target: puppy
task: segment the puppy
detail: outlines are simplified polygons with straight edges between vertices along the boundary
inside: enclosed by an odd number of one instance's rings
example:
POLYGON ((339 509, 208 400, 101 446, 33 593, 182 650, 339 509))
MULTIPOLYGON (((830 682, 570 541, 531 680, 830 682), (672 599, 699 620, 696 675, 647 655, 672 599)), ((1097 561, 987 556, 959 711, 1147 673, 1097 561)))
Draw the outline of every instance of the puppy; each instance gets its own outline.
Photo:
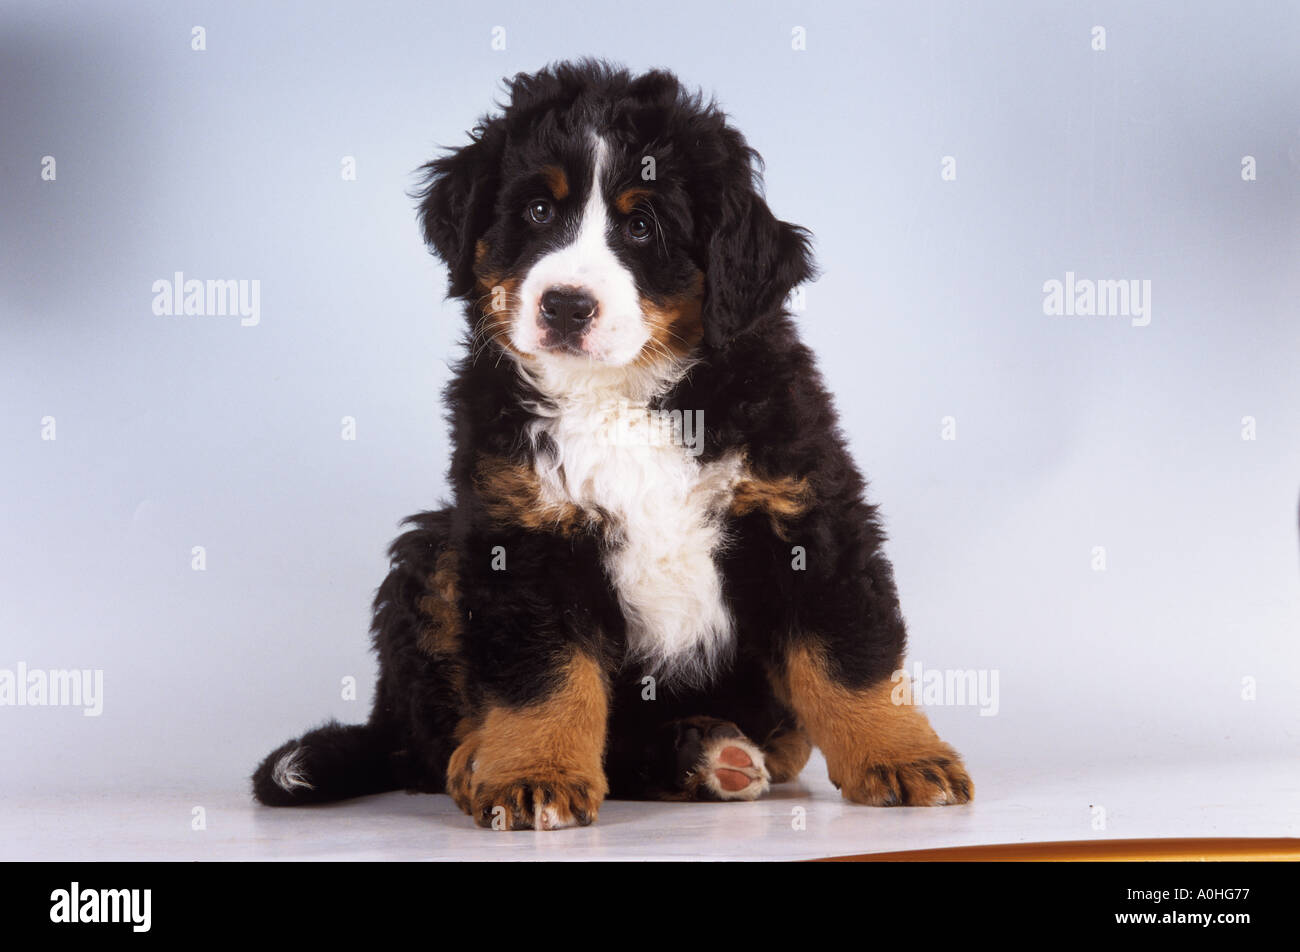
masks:
POLYGON ((808 232, 773 216, 759 191, 756 154, 718 108, 661 70, 639 75, 587 60, 514 77, 504 110, 479 122, 466 145, 427 164, 418 213, 427 243, 449 269, 449 295, 465 302, 466 351, 445 394, 453 431, 452 505, 415 516, 391 548, 391 571, 377 592, 372 632, 381 667, 373 711, 365 726, 328 724, 274 750, 253 775, 255 796, 267 805, 309 804, 395 789, 446 793, 481 826, 502 829, 552 829, 594 822, 604 797, 746 801, 798 775, 815 745, 824 752, 832 782, 853 802, 878 806, 964 804, 973 787, 957 753, 937 736, 920 709, 890 698, 904 654, 905 628, 878 518, 837 426, 833 404, 784 306, 791 289, 815 276, 808 232))

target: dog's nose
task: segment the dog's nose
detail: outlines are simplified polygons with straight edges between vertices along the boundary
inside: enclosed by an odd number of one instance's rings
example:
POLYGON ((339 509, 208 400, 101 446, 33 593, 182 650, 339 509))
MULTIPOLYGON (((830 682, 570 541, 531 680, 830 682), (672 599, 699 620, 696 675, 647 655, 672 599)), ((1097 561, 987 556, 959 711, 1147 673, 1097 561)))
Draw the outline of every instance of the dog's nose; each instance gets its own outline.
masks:
POLYGON ((562 335, 581 333, 591 322, 595 316, 597 304, 594 298, 584 289, 572 287, 556 287, 548 290, 542 295, 540 303, 542 319, 546 325, 555 329, 562 335))

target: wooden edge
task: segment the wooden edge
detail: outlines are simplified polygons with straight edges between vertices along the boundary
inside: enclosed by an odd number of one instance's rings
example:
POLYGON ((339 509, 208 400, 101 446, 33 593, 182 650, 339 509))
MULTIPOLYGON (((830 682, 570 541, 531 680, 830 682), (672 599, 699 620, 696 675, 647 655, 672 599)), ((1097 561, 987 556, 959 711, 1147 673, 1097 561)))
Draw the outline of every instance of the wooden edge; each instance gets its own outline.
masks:
POLYGON ((1151 839, 1116 839, 983 845, 860 854, 823 858, 815 862, 988 862, 1063 861, 1068 862, 1215 861, 1300 861, 1300 838, 1155 838, 1151 839))

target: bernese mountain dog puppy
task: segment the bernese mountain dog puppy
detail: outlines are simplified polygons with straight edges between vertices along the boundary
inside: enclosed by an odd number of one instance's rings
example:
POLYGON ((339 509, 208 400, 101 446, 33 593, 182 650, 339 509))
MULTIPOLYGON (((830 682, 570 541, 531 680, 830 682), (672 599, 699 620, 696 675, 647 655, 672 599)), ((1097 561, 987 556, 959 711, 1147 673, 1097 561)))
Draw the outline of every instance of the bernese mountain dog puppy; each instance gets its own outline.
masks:
POLYGON ((446 793, 480 825, 500 829, 553 829, 594 822, 603 799, 751 800, 798 775, 814 746, 823 751, 833 783, 853 802, 878 806, 959 804, 970 800, 973 786, 958 754, 938 737, 919 707, 895 702, 906 633, 879 519, 841 436, 831 400, 785 306, 791 289, 815 276, 808 231, 774 217, 760 191, 757 154, 718 108, 662 70, 640 74, 584 60, 514 77, 503 109, 479 122, 466 145, 428 163, 418 199, 424 238, 449 270, 449 296, 465 302, 466 350, 445 393, 454 440, 451 506, 415 516, 390 550, 391 569, 375 598, 373 638, 381 665, 373 711, 366 725, 328 724, 272 751, 253 775, 254 794, 265 805, 309 804, 396 789, 446 793))

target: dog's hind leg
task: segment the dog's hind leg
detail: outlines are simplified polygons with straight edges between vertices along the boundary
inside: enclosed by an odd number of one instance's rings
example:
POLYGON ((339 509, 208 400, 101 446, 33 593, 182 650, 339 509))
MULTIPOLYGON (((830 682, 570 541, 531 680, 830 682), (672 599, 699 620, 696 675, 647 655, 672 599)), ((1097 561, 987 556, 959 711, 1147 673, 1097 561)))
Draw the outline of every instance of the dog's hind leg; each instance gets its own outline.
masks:
POLYGON ((611 745, 606 765, 613 795, 623 799, 653 799, 673 801, 699 801, 754 800, 768 790, 772 779, 765 751, 732 722, 708 716, 696 716, 673 720, 638 738, 618 738, 611 745))

